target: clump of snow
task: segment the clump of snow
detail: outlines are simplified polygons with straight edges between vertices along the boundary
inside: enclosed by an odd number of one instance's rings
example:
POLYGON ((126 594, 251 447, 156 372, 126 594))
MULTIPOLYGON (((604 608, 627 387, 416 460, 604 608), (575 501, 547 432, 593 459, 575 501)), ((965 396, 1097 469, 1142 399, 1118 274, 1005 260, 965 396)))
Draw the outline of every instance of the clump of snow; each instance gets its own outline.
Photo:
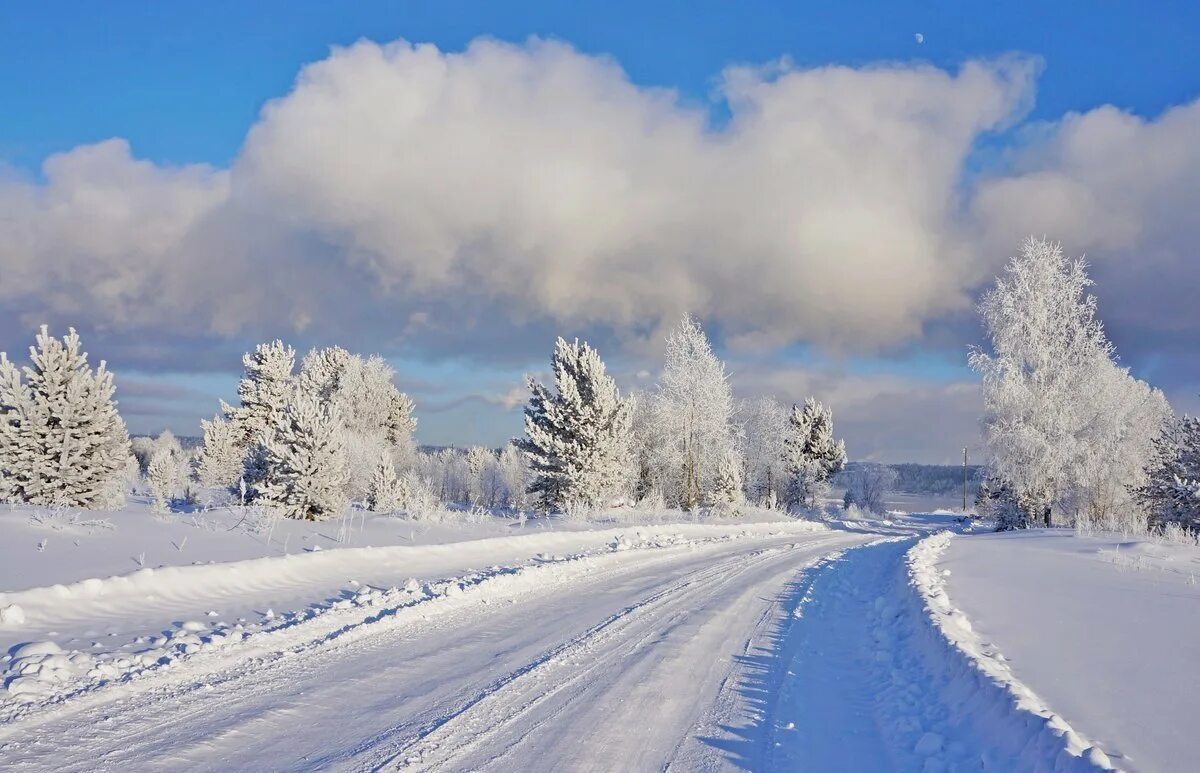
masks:
POLYGON ((10 604, 0 607, 0 625, 18 626, 25 623, 26 617, 23 608, 17 604, 10 604))

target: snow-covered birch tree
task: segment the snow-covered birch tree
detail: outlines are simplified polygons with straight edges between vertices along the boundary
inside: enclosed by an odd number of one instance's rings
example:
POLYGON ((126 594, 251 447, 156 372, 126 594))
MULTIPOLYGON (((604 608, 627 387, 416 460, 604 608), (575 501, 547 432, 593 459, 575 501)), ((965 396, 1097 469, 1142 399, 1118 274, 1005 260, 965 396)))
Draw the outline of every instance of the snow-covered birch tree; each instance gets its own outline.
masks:
POLYGON ((745 486, 747 494, 765 507, 771 508, 785 499, 788 482, 785 441, 788 434, 789 424, 787 410, 773 397, 763 397, 743 405, 741 413, 744 430, 745 486))
POLYGON ((531 397, 525 409, 525 437, 515 442, 528 458, 533 478, 528 491, 538 495, 541 506, 546 508, 593 507, 604 504, 626 488, 630 474, 631 404, 622 398, 614 380, 606 372, 605 365, 594 348, 578 340, 570 343, 559 337, 556 342, 552 363, 554 390, 530 378, 531 397))
POLYGON ((1051 525, 1056 515, 1113 528, 1138 517, 1126 493, 1143 482, 1151 444, 1170 412, 1164 396, 1115 365, 1113 350, 1096 315, 1096 299, 1086 292, 1090 282, 1083 259, 1067 259, 1058 244, 1030 237, 979 305, 981 317, 991 342, 991 353, 973 349, 969 364, 982 375, 985 408, 983 430, 991 474, 1011 485, 1016 503, 1028 510, 1025 521, 1051 525))
POLYGON ((30 365, 19 369, 0 352, 0 493, 9 499, 43 505, 61 505, 89 508, 118 507, 124 500, 124 477, 131 451, 125 425, 116 409, 113 378, 104 361, 93 371, 87 362, 87 354, 80 351, 80 339, 73 328, 60 340, 51 336, 43 325, 30 352, 30 365))
POLYGON ((717 474, 717 467, 724 458, 739 457, 738 432, 734 420, 735 405, 724 365, 713 352, 706 336, 697 321, 685 314, 679 326, 666 340, 665 365, 661 379, 648 407, 650 430, 654 435, 653 454, 665 495, 683 509, 693 509, 708 500, 717 474))

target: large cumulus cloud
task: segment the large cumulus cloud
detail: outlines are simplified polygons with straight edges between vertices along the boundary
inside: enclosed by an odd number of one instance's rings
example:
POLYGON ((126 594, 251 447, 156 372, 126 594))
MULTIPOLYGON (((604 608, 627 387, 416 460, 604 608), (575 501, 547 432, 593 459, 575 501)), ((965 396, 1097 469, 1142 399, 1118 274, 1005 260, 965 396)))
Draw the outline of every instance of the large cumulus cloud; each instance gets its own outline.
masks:
POLYGON ((982 264, 959 218, 962 166, 978 136, 1013 119, 1030 96, 1035 64, 1025 59, 967 63, 955 74, 925 66, 732 68, 721 75, 717 92, 731 116, 715 127, 707 107, 688 104, 672 92, 633 85, 616 63, 550 41, 513 45, 482 39, 458 54, 406 43, 353 45, 303 69, 291 93, 267 105, 231 169, 163 168, 135 159, 120 139, 76 149, 47 160, 44 181, 3 183, 0 241, 5 269, 0 304, 23 321, 80 318, 101 329, 220 337, 306 331, 335 332, 361 348, 396 348, 428 336, 451 351, 531 325, 600 328, 638 340, 687 309, 719 324, 729 338, 773 346, 799 340, 866 351, 918 336, 925 321, 964 305, 982 264))

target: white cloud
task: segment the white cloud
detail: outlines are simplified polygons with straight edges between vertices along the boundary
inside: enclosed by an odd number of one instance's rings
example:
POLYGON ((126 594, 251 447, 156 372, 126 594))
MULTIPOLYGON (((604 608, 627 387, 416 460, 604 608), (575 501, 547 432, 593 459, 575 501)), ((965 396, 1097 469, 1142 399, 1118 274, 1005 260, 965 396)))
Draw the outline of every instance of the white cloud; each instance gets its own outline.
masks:
POLYGON ((1173 350, 1192 362, 1174 362, 1167 370, 1185 368, 1200 376, 1194 333, 1200 326, 1200 262, 1197 258, 1200 225, 1200 100, 1147 120, 1106 105, 1083 114, 1073 114, 1048 127, 1013 158, 1013 168, 980 182, 971 210, 987 252, 998 259, 1010 254, 1021 234, 1045 234, 1062 241, 1069 253, 1086 253, 1093 267, 1101 316, 1118 337, 1125 355, 1173 350))
POLYGON ((120 331, 206 332, 219 335, 334 329, 384 347, 431 329, 470 339, 472 326, 504 329, 539 320, 572 327, 601 326, 638 339, 686 309, 720 323, 731 340, 770 345, 803 340, 864 351, 918 336, 924 321, 964 305, 979 262, 955 217, 962 164, 979 134, 1012 119, 1029 97, 1034 66, 1029 60, 966 63, 956 75, 926 66, 729 68, 721 77, 720 94, 733 113, 727 126, 713 129, 706 110, 684 104, 673 92, 633 85, 614 62, 544 40, 517 46, 481 39, 457 54, 427 46, 356 44, 302 70, 292 93, 267 105, 230 171, 196 165, 172 170, 134 159, 120 140, 80 148, 47 161, 45 183, 0 183, 0 202, 12 216, 0 221, 6 275, 0 302, 33 320, 79 318, 120 331))
MULTIPOLYGON (((969 311, 970 299, 1026 233, 1046 234, 1093 259, 1104 318, 1128 357, 1144 349, 1190 361, 1200 381, 1193 331, 1200 327, 1200 217, 1200 101, 1145 120, 1108 106, 1037 127, 1005 167, 963 180, 972 150, 982 135, 1012 126, 1032 99, 1036 61, 1018 58, 965 64, 954 74, 918 64, 798 69, 786 62, 725 70, 715 93, 729 108, 730 120, 714 128, 709 110, 669 91, 633 85, 615 62, 545 41, 516 46, 482 39, 457 54, 422 45, 358 43, 302 70, 292 92, 267 105, 231 168, 167 167, 136 159, 121 139, 81 147, 47 159, 42 182, 0 177, 0 348, 23 349, 37 323, 90 326, 107 334, 107 351, 88 340, 98 359, 119 347, 128 362, 159 369, 170 352, 228 337, 309 336, 363 350, 399 351, 418 345, 481 357, 543 360, 556 333, 611 331, 628 356, 686 309, 701 315, 732 344, 769 348, 801 340, 834 349, 868 351, 921 338, 924 325, 969 311)), ((973 429, 976 396, 966 384, 808 375, 784 369, 758 391, 825 395, 841 412, 856 456, 936 458, 973 429)), ((504 385, 482 390, 478 403, 496 411, 516 403, 504 385)), ((175 371, 213 359, 187 354, 170 362, 175 371)), ((623 353, 609 339, 605 357, 623 353)))

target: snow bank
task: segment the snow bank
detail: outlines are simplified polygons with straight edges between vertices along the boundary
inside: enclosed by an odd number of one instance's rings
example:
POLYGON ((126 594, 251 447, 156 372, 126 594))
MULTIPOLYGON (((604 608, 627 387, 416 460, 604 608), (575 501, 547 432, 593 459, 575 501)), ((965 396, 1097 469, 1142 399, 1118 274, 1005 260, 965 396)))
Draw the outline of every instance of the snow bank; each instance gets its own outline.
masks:
POLYGON ((936 564, 953 537, 950 532, 942 532, 919 541, 907 554, 908 584, 917 592, 907 594, 925 625, 916 629, 932 662, 939 663, 949 681, 945 699, 954 703, 958 712, 972 717, 972 721, 993 736, 996 745, 1005 755, 1020 761, 1022 769, 1034 771, 1083 771, 1116 769, 1109 757, 1092 741, 1070 726, 1030 689, 1014 676, 1003 654, 977 634, 967 616, 953 605, 945 589, 945 577, 936 564))

